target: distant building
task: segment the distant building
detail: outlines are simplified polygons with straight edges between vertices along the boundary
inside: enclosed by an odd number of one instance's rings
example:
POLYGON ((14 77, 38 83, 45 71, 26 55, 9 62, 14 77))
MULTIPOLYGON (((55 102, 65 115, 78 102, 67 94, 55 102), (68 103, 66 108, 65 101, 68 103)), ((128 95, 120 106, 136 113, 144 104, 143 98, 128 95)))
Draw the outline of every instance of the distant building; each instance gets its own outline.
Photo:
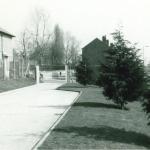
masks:
POLYGON ((97 38, 92 41, 88 44, 82 48, 82 59, 89 68, 91 69, 92 73, 92 79, 91 83, 95 83, 97 81, 99 69, 100 64, 104 62, 105 61, 104 58, 104 51, 108 49, 109 47, 109 42, 106 38, 106 36, 103 36, 101 41, 97 38))
POLYGON ((14 60, 13 59, 13 55, 12 42, 12 38, 14 37, 16 37, 5 30, 1 28, 0 29, 0 69, 1 75, 0 73, 1 78, 6 79, 8 79, 10 75, 9 71, 10 69, 10 61, 14 60))

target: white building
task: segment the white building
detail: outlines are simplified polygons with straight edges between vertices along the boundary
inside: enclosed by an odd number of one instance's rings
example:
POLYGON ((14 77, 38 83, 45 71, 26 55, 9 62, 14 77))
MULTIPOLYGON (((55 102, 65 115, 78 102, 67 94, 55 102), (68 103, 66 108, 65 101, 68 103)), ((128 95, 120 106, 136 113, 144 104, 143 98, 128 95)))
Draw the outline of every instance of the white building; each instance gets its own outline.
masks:
POLYGON ((13 61, 13 53, 12 42, 12 38, 15 37, 15 36, 4 30, 5 29, 0 28, 0 63, 1 73, 2 75, 0 76, 3 76, 3 79, 9 79, 10 73, 9 74, 10 68, 10 61, 13 61))

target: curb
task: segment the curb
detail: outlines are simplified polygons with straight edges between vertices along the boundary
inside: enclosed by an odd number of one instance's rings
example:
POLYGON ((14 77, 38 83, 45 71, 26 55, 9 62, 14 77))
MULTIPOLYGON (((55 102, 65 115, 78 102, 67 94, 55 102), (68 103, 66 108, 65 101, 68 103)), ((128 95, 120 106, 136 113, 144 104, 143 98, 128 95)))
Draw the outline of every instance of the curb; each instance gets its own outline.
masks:
MULTIPOLYGON (((35 82, 35 84, 23 87, 11 90, 2 92, 0 92, 0 96, 9 94, 14 93, 18 91, 20 91, 24 89, 35 87, 37 87, 41 84, 44 84, 42 83, 36 84, 35 82)), ((64 83, 55 89, 53 90, 58 90, 56 89, 63 85, 67 83, 64 83)), ((46 84, 51 84, 49 83, 43 83, 46 84)))
POLYGON ((58 118, 53 124, 44 134, 34 145, 31 149, 32 150, 38 150, 38 147, 43 144, 43 143, 50 134, 52 131, 58 124, 63 118, 71 108, 72 106, 75 102, 75 100, 76 102, 81 95, 82 93, 82 91, 81 91, 77 93, 79 93, 79 94, 73 101, 70 106, 66 109, 60 117, 58 117, 58 118))

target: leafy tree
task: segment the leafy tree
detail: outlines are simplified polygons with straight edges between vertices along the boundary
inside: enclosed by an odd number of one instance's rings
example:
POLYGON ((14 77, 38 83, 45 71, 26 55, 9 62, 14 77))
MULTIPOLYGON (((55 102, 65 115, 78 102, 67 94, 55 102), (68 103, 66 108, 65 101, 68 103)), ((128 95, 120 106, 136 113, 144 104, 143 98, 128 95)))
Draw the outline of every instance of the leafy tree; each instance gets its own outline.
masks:
POLYGON ((114 42, 106 52, 105 54, 106 62, 100 66, 100 73, 99 80, 98 84, 103 87, 104 90, 103 93, 107 98, 112 100, 116 103, 119 104, 122 109, 124 109, 128 101, 132 101, 136 100, 141 97, 142 93, 143 93, 145 80, 144 79, 144 68, 143 63, 139 56, 138 55, 138 50, 135 46, 131 46, 129 42, 125 40, 123 35, 122 32, 121 32, 117 30, 116 32, 112 34, 113 36, 114 42))
POLYGON ((63 33, 59 26, 60 25, 56 25, 54 29, 54 40, 52 44, 52 64, 57 65, 59 65, 64 63, 64 40, 63 33))
POLYGON ((78 82, 83 85, 85 86, 86 85, 89 83, 90 83, 91 76, 91 72, 88 66, 82 61, 80 61, 80 63, 76 66, 75 71, 76 69, 76 78, 77 82, 78 82))

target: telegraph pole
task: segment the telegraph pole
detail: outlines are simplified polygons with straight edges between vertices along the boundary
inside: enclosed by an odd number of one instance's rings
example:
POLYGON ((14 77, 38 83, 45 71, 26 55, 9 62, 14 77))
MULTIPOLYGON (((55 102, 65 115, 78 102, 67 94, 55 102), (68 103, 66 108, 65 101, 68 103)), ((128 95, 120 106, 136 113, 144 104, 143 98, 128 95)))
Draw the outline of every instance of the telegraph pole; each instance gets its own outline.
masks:
POLYGON ((145 48, 150 47, 149 45, 145 45, 147 46, 143 46, 143 64, 145 64, 145 48))

